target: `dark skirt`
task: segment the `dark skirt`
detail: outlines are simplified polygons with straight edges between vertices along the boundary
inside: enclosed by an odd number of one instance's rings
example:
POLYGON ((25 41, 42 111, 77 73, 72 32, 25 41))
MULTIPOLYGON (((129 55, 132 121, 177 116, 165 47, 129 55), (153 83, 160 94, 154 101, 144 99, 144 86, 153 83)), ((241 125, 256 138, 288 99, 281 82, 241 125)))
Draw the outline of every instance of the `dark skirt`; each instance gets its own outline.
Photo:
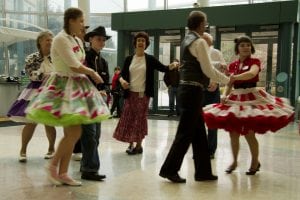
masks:
POLYGON ((140 97, 138 92, 129 92, 129 96, 125 99, 124 104, 123 111, 121 115, 120 119, 113 135, 114 138, 120 141, 131 143, 132 142, 141 142, 148 133, 147 118, 147 117, 149 101, 149 97, 146 96, 140 97))

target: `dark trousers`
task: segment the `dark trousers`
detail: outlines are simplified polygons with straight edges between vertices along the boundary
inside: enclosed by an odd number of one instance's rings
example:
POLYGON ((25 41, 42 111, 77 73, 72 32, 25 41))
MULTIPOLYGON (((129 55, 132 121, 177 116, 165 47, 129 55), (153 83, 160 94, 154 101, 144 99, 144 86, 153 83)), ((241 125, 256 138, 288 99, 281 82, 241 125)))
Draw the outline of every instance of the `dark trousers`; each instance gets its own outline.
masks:
MULTIPOLYGON (((208 90, 204 91, 204 102, 203 106, 205 106, 209 104, 218 103, 220 102, 220 93, 219 86, 215 91, 211 92, 207 91, 208 90)), ((217 129, 208 129, 208 146, 210 155, 214 155, 217 148, 217 129)))
POLYGON ((117 110, 117 116, 120 117, 121 113, 121 95, 117 94, 113 94, 113 103, 110 111, 112 115, 116 108, 117 110))
POLYGON ((81 148, 81 139, 79 139, 76 143, 73 150, 73 153, 82 153, 81 148))
POLYGON ((193 155, 195 171, 195 177, 199 178, 204 177, 210 176, 212 174, 211 167, 210 159, 208 151, 207 137, 202 114, 202 104, 203 92, 200 87, 184 85, 180 85, 178 89, 178 96, 180 107, 180 119, 176 135, 170 150, 168 154, 166 159, 161 168, 160 175, 173 175, 177 173, 180 169, 185 155, 191 143, 192 145, 193 155))
POLYGON ((82 151, 82 156, 80 170, 82 172, 98 172, 100 165, 99 155, 98 151, 99 141, 101 133, 101 124, 99 123, 93 123, 95 124, 90 124, 82 125, 81 145, 82 151))
POLYGON ((177 98, 177 91, 178 87, 169 86, 168 88, 169 104, 169 109, 171 114, 175 113, 174 112, 175 106, 176 105, 176 114, 179 115, 179 109, 178 102, 176 96, 177 98), (176 104, 175 103, 176 101, 176 104))

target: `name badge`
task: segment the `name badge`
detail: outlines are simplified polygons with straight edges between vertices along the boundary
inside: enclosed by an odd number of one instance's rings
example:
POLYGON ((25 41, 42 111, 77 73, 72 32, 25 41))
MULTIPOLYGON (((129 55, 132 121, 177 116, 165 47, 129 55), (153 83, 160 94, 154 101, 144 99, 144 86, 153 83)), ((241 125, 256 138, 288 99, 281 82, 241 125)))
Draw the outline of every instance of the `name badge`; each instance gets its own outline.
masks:
POLYGON ((243 65, 242 70, 248 70, 249 68, 249 66, 244 66, 243 65))

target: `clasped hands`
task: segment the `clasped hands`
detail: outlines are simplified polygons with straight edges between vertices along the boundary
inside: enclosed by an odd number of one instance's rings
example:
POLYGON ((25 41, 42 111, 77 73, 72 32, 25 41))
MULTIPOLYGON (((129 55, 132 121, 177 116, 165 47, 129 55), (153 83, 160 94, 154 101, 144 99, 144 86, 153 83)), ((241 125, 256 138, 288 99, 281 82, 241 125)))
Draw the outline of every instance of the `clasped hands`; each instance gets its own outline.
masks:
MULTIPOLYGON (((233 84, 236 79, 236 76, 232 74, 230 74, 229 81, 229 83, 227 85, 228 88, 231 88, 233 84)), ((229 96, 227 96, 225 91, 225 95, 221 95, 221 103, 224 104, 227 102, 227 98, 229 96)))
POLYGON ((178 64, 180 63, 175 61, 171 63, 170 63, 168 67, 169 67, 169 70, 178 69, 180 64, 178 64))

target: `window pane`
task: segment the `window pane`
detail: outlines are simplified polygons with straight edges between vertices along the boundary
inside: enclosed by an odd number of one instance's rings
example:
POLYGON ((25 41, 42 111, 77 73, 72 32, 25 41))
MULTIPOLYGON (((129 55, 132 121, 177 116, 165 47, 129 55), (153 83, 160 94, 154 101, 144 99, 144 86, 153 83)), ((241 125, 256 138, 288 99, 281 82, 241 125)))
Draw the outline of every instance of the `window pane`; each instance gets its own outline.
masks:
POLYGON ((6 74, 5 73, 5 64, 6 66, 5 59, 5 48, 4 43, 0 43, 0 75, 6 74))
POLYGON ((163 4, 164 6, 164 1, 160 0, 127 0, 128 6, 128 11, 138 11, 151 10, 155 10, 164 9, 163 4))
POLYGON ((184 8, 189 8, 193 7, 193 4, 197 1, 193 0, 183 0, 185 1, 181 0, 168 0, 168 9, 184 8))
POLYGON ((29 41, 19 42, 8 46, 2 45, 0 51, 1 55, 0 60, 1 66, 5 66, 0 68, 0 75, 3 74, 16 77, 20 77, 21 72, 24 68, 25 62, 25 57, 30 54, 36 51, 37 51, 36 43, 35 40, 27 40, 29 41), (7 47, 7 52, 6 50, 7 47))
MULTIPOLYGON (((3 8, 3 2, 4 0, 0 0, 0 7, 1 8, 0 11, 2 11, 3 8)), ((1 13, 2 14, 2 13, 1 13)), ((1 15, 2 16, 2 15, 1 15)))
POLYGON ((48 29, 52 31, 55 35, 63 29, 63 15, 48 15, 48 29))
POLYGON ((37 15, 31 14, 33 15, 27 14, 26 15, 20 14, 10 14, 10 13, 6 15, 6 19, 11 19, 6 22, 6 25, 7 27, 16 28, 34 31, 41 30, 41 28, 46 28, 46 17, 43 15, 37 15), (26 23, 21 23, 24 22, 26 23))
POLYGON ((78 0, 48 0, 48 12, 59 12, 63 13, 65 10, 66 9, 70 7, 78 7, 78 0))
POLYGON ((123 12, 124 10, 124 5, 123 1, 117 0, 90 0, 90 12, 93 13, 106 13, 123 12))
POLYGON ((5 3, 6 10, 11 11, 18 11, 35 12, 41 12, 41 13, 45 12, 45 1, 43 0, 35 0, 19 1, 6 0, 5 3))

